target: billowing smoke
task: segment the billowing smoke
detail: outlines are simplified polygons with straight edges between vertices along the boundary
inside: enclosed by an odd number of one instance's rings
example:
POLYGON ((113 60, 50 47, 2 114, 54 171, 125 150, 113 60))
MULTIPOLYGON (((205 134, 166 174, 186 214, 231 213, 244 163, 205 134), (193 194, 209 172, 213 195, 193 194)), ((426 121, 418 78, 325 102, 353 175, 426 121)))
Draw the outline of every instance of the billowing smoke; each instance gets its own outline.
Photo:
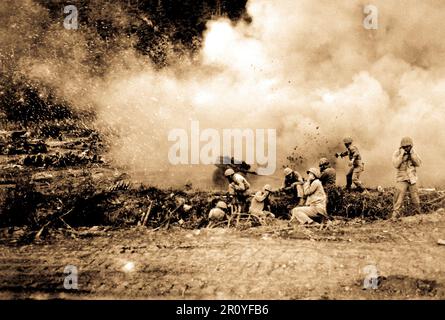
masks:
MULTIPOLYGON (((94 108, 98 115, 97 125, 107 133, 113 131, 117 136, 108 157, 117 165, 147 176, 150 182, 170 185, 188 182, 210 183, 213 166, 171 166, 167 155, 173 143, 166 138, 172 129, 181 128, 190 131, 191 120, 199 121, 201 127, 221 130, 225 128, 272 128, 277 130, 277 169, 287 163, 286 157, 292 152, 303 159, 297 169, 303 171, 309 166, 314 166, 322 155, 330 157, 343 149, 341 141, 344 136, 352 136, 361 151, 365 164, 364 182, 368 185, 389 185, 393 180, 394 172, 390 157, 404 135, 413 137, 416 148, 424 161, 420 174, 422 185, 436 186, 443 185, 445 178, 438 161, 445 156, 445 41, 444 2, 439 0, 413 1, 390 1, 376 0, 371 3, 379 9, 378 30, 368 30, 363 27, 365 1, 249 0, 247 10, 253 21, 235 23, 223 18, 208 22, 201 50, 192 57, 168 55, 169 66, 159 69, 134 50, 131 37, 122 37, 116 40, 116 47, 103 63, 103 69, 96 73, 88 66, 95 53, 87 52, 83 44, 94 39, 94 34, 62 30, 61 23, 49 26, 38 52, 20 58, 20 68, 26 76, 53 88, 68 101, 80 108, 87 106, 94 108), (50 54, 51 50, 59 52, 53 60, 50 54)), ((335 163, 340 175, 346 170, 346 160, 335 163)), ((31 23, 22 26, 25 38, 35 26, 31 23)), ((119 10, 114 19, 124 21, 127 17, 119 10)), ((28 0, 23 2, 36 8, 35 4, 28 0)), ((275 177, 282 176, 281 170, 277 170, 275 177)), ((33 13, 41 17, 44 11, 33 13)))

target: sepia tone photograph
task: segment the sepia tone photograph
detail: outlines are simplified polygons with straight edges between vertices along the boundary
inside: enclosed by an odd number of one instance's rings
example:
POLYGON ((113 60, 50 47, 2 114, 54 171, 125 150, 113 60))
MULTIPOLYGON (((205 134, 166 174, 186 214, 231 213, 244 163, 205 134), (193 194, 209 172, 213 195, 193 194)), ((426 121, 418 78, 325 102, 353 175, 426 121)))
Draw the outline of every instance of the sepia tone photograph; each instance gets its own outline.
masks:
POLYGON ((445 300, 445 172, 442 168, 445 150, 445 2, 438 0, 272 0, 1 0, 0 5, 0 300, 179 300, 176 315, 268 315, 267 300, 445 300), (240 300, 240 304, 222 305, 217 311, 193 305, 189 301, 240 300), (262 303, 243 305, 246 300, 262 303))

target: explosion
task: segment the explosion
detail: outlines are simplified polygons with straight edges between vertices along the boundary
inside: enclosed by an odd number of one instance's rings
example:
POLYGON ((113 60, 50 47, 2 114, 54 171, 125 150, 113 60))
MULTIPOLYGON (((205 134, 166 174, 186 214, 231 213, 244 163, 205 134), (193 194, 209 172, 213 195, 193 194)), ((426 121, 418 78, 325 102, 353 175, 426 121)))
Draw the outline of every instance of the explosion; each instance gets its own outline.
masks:
MULTIPOLYGON (((392 153, 399 145, 401 136, 412 136, 424 164, 419 174, 421 185, 438 186, 443 184, 445 177, 440 172, 438 159, 445 155, 444 134, 444 43, 445 29, 441 13, 445 6, 442 2, 431 0, 419 3, 415 1, 395 2, 377 0, 372 3, 379 11, 379 25, 377 30, 368 30, 363 27, 365 1, 358 0, 343 3, 330 1, 290 0, 249 0, 246 7, 250 20, 233 21, 222 17, 209 21, 199 50, 188 55, 166 49, 168 65, 160 68, 136 50, 134 37, 122 34, 113 40, 113 50, 108 51, 98 70, 91 68, 94 54, 86 49, 88 41, 97 41, 97 51, 103 50, 99 35, 86 31, 88 25, 83 25, 77 30, 63 30, 60 22, 53 22, 44 9, 34 0, 23 1, 19 28, 24 38, 24 43, 13 42, 8 38, 15 21, 2 22, 2 48, 16 52, 17 77, 26 77, 57 92, 58 96, 78 108, 92 108, 97 115, 97 126, 106 134, 116 134, 109 157, 115 165, 127 167, 139 179, 145 176, 152 184, 180 185, 185 183, 184 171, 189 179, 205 185, 211 182, 212 165, 174 166, 169 163, 168 151, 171 146, 167 136, 171 130, 190 128, 191 121, 199 121, 201 127, 219 130, 234 128, 277 130, 277 169, 286 164, 286 158, 296 146, 302 160, 297 169, 303 172, 324 156, 330 157, 342 147, 341 138, 352 135, 362 153, 366 168, 362 179, 367 186, 392 184, 394 172, 390 160, 392 153), (42 43, 33 54, 21 51, 30 37, 38 37, 42 43)), ((116 26, 126 25, 131 18, 117 5, 109 4, 101 14, 107 14, 116 26)), ((7 1, 1 5, 3 19, 15 2, 7 1)), ((347 169, 345 163, 337 162, 337 169, 340 175, 347 169)), ((274 176, 282 177, 278 169, 274 176)))

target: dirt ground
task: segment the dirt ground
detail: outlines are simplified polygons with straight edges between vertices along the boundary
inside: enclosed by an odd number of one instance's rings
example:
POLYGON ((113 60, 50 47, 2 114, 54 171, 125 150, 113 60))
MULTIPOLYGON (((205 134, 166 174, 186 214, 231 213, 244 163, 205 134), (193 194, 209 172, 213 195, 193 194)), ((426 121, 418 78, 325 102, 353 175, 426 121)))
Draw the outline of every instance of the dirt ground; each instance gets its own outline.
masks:
POLYGON ((76 238, 62 231, 50 241, 21 245, 13 244, 6 234, 12 234, 3 229, 0 244, 0 299, 50 299, 54 298, 79 299, 445 299, 445 247, 437 245, 437 239, 445 237, 445 214, 438 212, 432 214, 407 217, 395 222, 386 221, 366 222, 359 219, 347 221, 335 221, 326 228, 289 227, 286 221, 281 220, 267 226, 242 230, 222 228, 191 230, 177 228, 155 231, 142 227, 127 229, 113 229, 102 227, 79 229, 76 238), (71 264, 78 268, 78 290, 64 290, 64 267, 71 264), (364 280, 370 265, 377 267, 379 278, 378 289, 364 289, 364 280))

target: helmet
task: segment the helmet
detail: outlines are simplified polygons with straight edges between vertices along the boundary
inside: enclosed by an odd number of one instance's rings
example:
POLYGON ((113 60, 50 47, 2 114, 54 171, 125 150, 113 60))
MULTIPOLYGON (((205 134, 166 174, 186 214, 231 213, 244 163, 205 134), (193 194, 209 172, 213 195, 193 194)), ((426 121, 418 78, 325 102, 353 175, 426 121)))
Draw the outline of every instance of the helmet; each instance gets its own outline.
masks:
POLYGON ((319 162, 319 166, 331 165, 330 164, 330 163, 328 159, 326 158, 321 158, 319 162))
POLYGON ((272 191, 272 187, 268 184, 267 184, 263 187, 263 191, 270 191, 268 192, 272 191))
POLYGON ((216 205, 217 208, 223 209, 227 209, 227 204, 223 201, 218 201, 216 205))
POLYGON ((294 171, 290 168, 288 167, 284 169, 284 172, 285 176, 291 175, 290 174, 294 171))
POLYGON ((413 146, 413 140, 409 137, 404 137, 403 139, 402 137, 401 143, 401 147, 412 146, 413 146))
POLYGON ((353 140, 351 137, 347 137, 343 139, 344 144, 352 144, 353 140))
POLYGON ((230 168, 226 170, 224 174, 226 177, 234 175, 235 173, 233 169, 230 168))
POLYGON ((314 174, 315 177, 318 178, 320 177, 320 173, 318 169, 314 168, 310 168, 307 172, 307 173, 311 173, 314 174))

